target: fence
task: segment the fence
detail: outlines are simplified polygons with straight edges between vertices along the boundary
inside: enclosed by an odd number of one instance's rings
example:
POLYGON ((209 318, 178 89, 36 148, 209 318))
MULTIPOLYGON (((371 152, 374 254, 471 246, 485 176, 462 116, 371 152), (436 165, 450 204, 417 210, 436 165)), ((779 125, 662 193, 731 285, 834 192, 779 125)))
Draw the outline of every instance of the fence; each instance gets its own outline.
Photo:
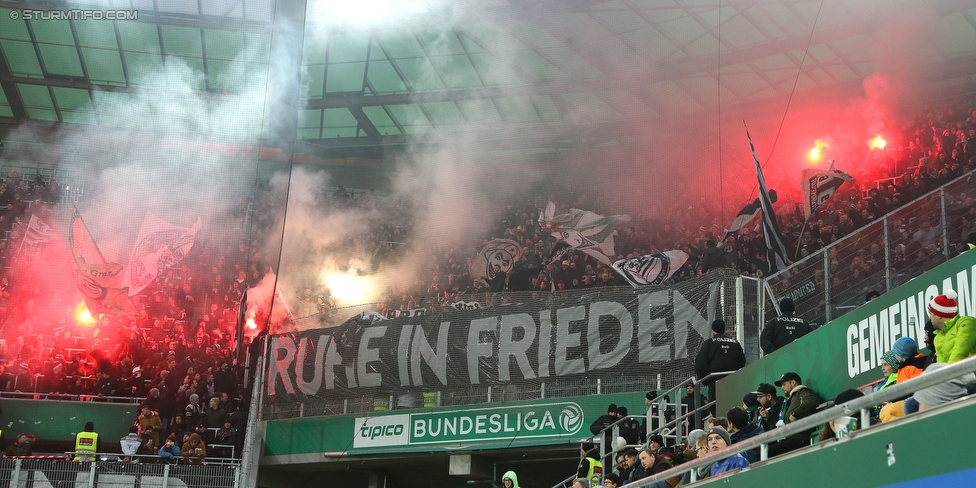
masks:
MULTIPOLYGON (((191 465, 120 462, 116 461, 72 462, 65 459, 49 459, 34 457, 0 459, 0 486, 20 488, 85 488, 140 487, 163 488, 176 487, 236 488, 238 484, 239 464, 205 465, 191 465)), ((113 459, 119 454, 109 454, 113 459)))
MULTIPOLYGON (((796 304, 797 314, 813 325, 822 325, 843 315, 863 303, 869 291, 888 292, 958 253, 957 243, 965 242, 965 235, 973 225, 972 211, 976 194, 975 176, 971 173, 931 192, 797 262, 794 266, 769 277, 766 281, 776 298, 791 297, 796 304)), ((767 311, 766 316, 776 315, 767 311)))

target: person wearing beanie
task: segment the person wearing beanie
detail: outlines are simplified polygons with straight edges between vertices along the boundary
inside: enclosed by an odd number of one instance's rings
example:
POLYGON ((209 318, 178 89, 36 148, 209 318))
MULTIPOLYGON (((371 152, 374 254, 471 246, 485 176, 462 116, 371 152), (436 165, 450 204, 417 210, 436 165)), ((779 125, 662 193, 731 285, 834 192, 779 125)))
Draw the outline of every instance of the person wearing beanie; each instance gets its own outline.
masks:
POLYGON ((168 463, 175 464, 182 456, 182 452, 177 441, 175 434, 170 434, 166 439, 163 445, 159 449, 157 453, 163 463, 168 463))
POLYGON ((715 382, 725 376, 719 373, 727 373, 737 371, 746 365, 746 360, 742 346, 733 338, 726 336, 726 322, 721 319, 716 319, 711 323, 712 337, 706 340, 702 344, 695 361, 695 369, 698 380, 705 379, 704 384, 708 386, 707 401, 711 402, 715 400, 715 382))
POLYGON ((184 460, 187 464, 194 465, 202 465, 207 455, 206 446, 200 435, 194 432, 190 437, 189 441, 183 445, 181 449, 184 460))
MULTIPOLYGON (((843 404, 855 399, 863 397, 864 393, 854 387, 843 391, 836 396, 832 402, 834 406, 843 404)), ((836 430, 835 420, 830 420, 824 424, 818 436, 817 442, 822 442, 829 439, 834 439, 836 430)), ((856 424, 855 429, 860 428, 861 423, 860 410, 851 414, 856 420, 856 424)))
POLYGON ((976 318, 958 315, 957 293, 952 290, 946 290, 944 294, 934 297, 928 304, 929 317, 934 329, 934 338, 935 352, 938 362, 950 364, 976 354, 976 318))
POLYGON ((520 488, 518 482, 517 474, 513 471, 506 471, 502 477, 502 482, 503 488, 520 488))
POLYGON ((613 473, 609 473, 604 476, 604 488, 616 488, 622 484, 621 478, 617 475, 613 473))
POLYGON ((790 298, 783 298, 779 303, 780 316, 766 323, 760 335, 760 346, 766 356, 807 334, 812 330, 808 323, 800 317, 795 316, 795 304, 790 298))
POLYGON ((607 413, 597 418, 590 426, 590 431, 594 436, 599 435, 603 432, 604 440, 604 445, 611 446, 614 440, 611 427, 615 423, 620 420, 618 413, 618 406, 612 403, 608 406, 607 413))
MULTIPOLYGON (((895 380, 884 383, 884 387, 903 382, 921 375, 924 370, 934 359, 931 355, 922 354, 918 353, 918 345, 915 340, 906 336, 898 339, 893 345, 891 350, 882 355, 882 361, 883 373, 886 363, 895 367, 895 380)), ((892 400, 881 406, 875 414, 883 423, 903 416, 907 408, 911 412, 917 411, 917 403, 909 396, 892 400)))
MULTIPOLYGON (((748 460, 741 454, 737 453, 723 459, 714 462, 711 467, 710 476, 715 477, 730 471, 738 469, 748 468, 750 464, 748 460)), ((714 426, 707 432, 707 439, 709 452, 716 452, 726 448, 732 444, 730 435, 727 430, 720 426, 714 426)))

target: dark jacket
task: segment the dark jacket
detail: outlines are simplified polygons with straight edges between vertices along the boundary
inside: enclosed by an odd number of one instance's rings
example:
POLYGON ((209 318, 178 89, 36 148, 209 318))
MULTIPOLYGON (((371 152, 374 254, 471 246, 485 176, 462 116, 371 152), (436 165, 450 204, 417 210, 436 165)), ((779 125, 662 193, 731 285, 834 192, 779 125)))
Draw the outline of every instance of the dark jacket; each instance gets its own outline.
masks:
MULTIPOLYGON (((799 420, 816 412, 818 407, 824 401, 821 397, 811 389, 803 385, 797 385, 791 392, 783 417, 784 423, 789 424, 791 415, 795 417, 795 420, 799 420)), ((814 428, 794 434, 788 437, 795 439, 809 440, 810 435, 816 428, 814 428)))
POLYGON ((807 334, 812 330, 805 320, 790 313, 769 321, 762 330, 760 337, 760 344, 764 354, 768 355, 782 347, 807 334))
MULTIPOLYGON (((764 433, 764 431, 762 427, 750 422, 743 428, 735 432, 731 433, 730 438, 733 444, 740 443, 764 433)), ((758 462, 760 457, 759 447, 758 447, 742 453, 750 463, 758 462)))
POLYGON ((741 345, 734 339, 721 334, 705 340, 702 344, 695 362, 696 375, 699 379, 705 377, 709 374, 727 371, 736 371, 745 366, 746 359, 741 345))
POLYGON ((777 396, 775 398, 775 403, 769 407, 766 418, 761 421, 764 432, 768 432, 775 428, 780 416, 780 414, 784 404, 784 398, 777 396))

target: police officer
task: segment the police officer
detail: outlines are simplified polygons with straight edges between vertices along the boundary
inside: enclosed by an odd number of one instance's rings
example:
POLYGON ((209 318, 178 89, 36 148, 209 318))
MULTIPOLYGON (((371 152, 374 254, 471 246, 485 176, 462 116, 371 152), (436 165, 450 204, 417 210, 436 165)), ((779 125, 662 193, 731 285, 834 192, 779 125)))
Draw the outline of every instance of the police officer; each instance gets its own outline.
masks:
POLYGON ((84 431, 78 433, 76 437, 74 461, 94 461, 98 446, 98 435, 94 430, 93 421, 88 421, 85 425, 84 431))
POLYGON ((811 328, 804 319, 795 316, 795 306, 793 301, 787 297, 780 301, 780 317, 769 321, 762 330, 760 337, 760 344, 765 356, 768 355, 810 332, 811 328))
MULTIPOLYGON (((745 355, 741 346, 735 339, 725 335, 726 327, 725 320, 717 319, 711 323, 712 337, 703 342, 695 361, 696 376, 700 379, 704 378, 711 374, 723 372, 737 371, 745 366, 745 355)), ((714 401, 715 397, 714 390, 714 382, 720 378, 712 376, 704 383, 709 386, 708 395, 708 402, 714 401)))

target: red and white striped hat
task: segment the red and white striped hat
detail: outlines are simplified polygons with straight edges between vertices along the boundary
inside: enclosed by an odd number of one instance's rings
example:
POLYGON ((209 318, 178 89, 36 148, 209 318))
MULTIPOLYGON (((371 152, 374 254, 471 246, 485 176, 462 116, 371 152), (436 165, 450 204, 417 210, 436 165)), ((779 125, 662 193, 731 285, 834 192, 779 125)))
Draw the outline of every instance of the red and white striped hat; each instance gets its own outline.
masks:
POLYGON ((944 318, 954 318, 958 313, 957 295, 955 291, 951 290, 947 290, 944 294, 936 297, 931 300, 928 305, 928 309, 931 313, 944 318))

